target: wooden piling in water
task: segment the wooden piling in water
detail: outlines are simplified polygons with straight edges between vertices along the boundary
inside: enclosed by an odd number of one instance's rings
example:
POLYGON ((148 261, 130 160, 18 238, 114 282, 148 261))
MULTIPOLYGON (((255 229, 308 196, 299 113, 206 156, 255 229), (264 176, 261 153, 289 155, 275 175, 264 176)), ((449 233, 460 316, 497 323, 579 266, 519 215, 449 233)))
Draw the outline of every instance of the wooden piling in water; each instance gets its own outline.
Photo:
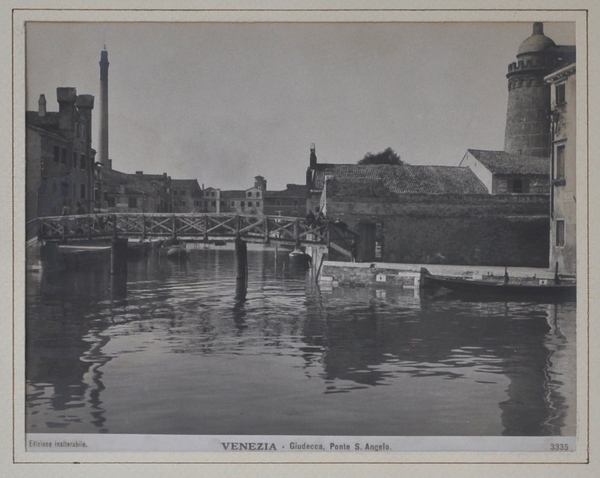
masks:
POLYGON ((236 276, 236 300, 245 300, 247 288, 247 243, 238 236, 235 241, 235 251, 237 275, 236 276))
POLYGON ((127 262, 128 242, 128 238, 113 238, 111 244, 111 274, 127 274, 127 262))

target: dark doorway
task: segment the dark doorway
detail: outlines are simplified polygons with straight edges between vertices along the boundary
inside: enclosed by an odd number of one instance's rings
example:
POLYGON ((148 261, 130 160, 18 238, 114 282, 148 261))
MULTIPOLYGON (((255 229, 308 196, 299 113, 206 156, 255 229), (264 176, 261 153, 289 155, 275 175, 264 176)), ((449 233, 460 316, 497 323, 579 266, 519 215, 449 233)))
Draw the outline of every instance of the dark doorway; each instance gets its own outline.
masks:
POLYGON ((376 233, 376 224, 372 223, 360 223, 358 226, 360 238, 358 256, 358 260, 364 262, 375 261, 376 233))

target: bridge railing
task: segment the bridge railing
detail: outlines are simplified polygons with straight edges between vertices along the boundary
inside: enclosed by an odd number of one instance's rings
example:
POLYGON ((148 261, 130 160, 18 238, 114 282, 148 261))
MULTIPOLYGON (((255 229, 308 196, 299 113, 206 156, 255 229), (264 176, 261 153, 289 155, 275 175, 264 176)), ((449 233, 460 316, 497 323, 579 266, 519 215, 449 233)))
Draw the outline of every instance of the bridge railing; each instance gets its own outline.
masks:
POLYGON ((329 245, 329 223, 325 221, 309 223, 302 218, 279 216, 245 215, 209 213, 103 213, 84 215, 43 217, 39 219, 39 238, 49 240, 65 240, 70 239, 122 237, 137 237, 144 239, 167 237, 176 237, 207 241, 220 239, 231 240, 239 236, 257 242, 279 242, 329 245))

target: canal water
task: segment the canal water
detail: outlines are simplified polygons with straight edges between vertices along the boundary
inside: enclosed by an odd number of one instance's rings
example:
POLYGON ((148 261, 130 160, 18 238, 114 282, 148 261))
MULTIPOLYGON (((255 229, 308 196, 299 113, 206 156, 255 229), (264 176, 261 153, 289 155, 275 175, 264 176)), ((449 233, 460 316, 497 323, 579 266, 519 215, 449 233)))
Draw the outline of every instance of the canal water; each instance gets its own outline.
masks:
POLYGON ((174 263, 157 254, 129 261, 127 280, 111 277, 109 255, 69 271, 29 272, 27 277, 26 336, 26 428, 29 433, 51 433, 404 436, 575 436, 575 341, 575 303, 547 304, 535 302, 464 302, 451 297, 420 298, 417 291, 380 287, 340 287, 328 292, 319 290, 311 273, 291 266, 282 252, 249 250, 249 277, 246 297, 235 297, 236 287, 233 250, 194 250, 186 263, 174 263))

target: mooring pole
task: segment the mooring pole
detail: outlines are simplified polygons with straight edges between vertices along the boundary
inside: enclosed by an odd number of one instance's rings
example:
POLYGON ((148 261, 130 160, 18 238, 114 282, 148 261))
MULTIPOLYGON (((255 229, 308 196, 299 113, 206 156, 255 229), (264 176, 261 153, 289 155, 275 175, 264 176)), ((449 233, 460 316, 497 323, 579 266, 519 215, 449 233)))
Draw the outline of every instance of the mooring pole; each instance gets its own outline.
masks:
POLYGON ((113 237, 111 244, 111 275, 122 274, 127 274, 127 262, 128 240, 127 238, 123 238, 113 237))
POLYGON ((242 239, 238 236, 235 241, 235 251, 237 271, 236 280, 236 295, 241 295, 245 296, 246 291, 247 287, 247 243, 242 239))

